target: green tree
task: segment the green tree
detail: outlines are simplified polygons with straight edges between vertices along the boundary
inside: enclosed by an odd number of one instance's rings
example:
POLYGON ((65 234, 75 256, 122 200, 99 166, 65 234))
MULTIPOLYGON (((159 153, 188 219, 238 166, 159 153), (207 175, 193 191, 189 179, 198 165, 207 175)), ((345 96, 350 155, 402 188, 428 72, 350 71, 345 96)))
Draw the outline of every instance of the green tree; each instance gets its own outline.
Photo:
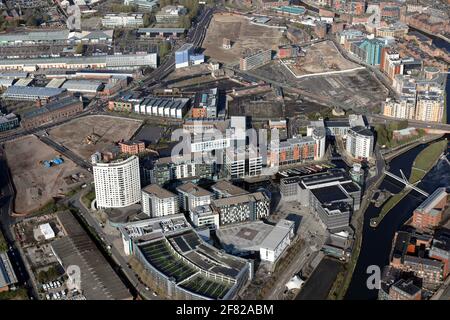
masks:
POLYGON ((155 16, 151 13, 145 13, 143 16, 143 21, 144 27, 148 27, 149 26, 155 22, 155 16))
POLYGON ((186 16, 182 16, 181 19, 180 27, 185 29, 189 29, 191 26, 191 17, 190 19, 189 15, 184 15, 186 16))
POLYGON ((164 57, 166 55, 170 52, 171 48, 171 46, 170 42, 164 41, 159 44, 159 54, 160 58, 164 57))
POLYGON ((48 269, 49 270, 44 271, 40 271, 37 276, 37 280, 42 283, 45 283, 54 280, 60 276, 60 275, 57 269, 53 266, 48 269))
POLYGON ((26 25, 31 26, 38 26, 40 24, 38 18, 34 16, 29 16, 26 21, 26 25))
POLYGON ((375 127, 375 129, 377 133, 377 142, 380 146, 384 145, 389 146, 389 145, 391 141, 391 131, 388 130, 385 125, 379 125, 375 127))
POLYGON ((76 54, 82 54, 84 53, 84 49, 85 49, 83 44, 81 43, 77 44, 77 45, 75 50, 76 54))

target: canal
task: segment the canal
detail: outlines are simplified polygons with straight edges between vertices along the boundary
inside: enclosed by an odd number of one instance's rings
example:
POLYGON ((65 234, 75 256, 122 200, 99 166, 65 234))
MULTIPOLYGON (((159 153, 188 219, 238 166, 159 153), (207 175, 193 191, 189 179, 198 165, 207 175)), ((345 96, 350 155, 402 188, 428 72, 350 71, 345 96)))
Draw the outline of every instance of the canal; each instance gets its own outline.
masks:
MULTIPOLYGON (((415 191, 411 191, 408 195, 397 204, 383 219, 377 228, 370 227, 370 219, 376 217, 382 208, 376 208, 372 203, 365 213, 364 221, 362 245, 360 253, 351 282, 346 294, 345 299, 361 299, 366 300, 377 299, 378 291, 368 289, 366 283, 368 276, 366 271, 368 266, 372 265, 376 265, 382 268, 389 264, 389 257, 393 238, 395 234, 412 215, 413 210, 424 200, 424 197, 415 191)), ((423 179, 419 184, 418 187, 431 194, 437 187, 450 187, 450 165, 444 160, 440 160, 437 164, 423 179)), ((400 168, 408 178, 409 177, 413 161, 420 151, 424 149, 428 144, 423 144, 393 159, 389 165, 389 170, 393 173, 399 176, 400 168)), ((391 178, 385 178, 380 186, 380 189, 387 189, 393 193, 397 193, 404 187, 391 178)), ((450 75, 448 75, 446 86, 447 123, 450 123, 450 75)), ((433 38, 433 44, 450 52, 450 44, 439 38, 433 38)), ((450 135, 446 134, 447 139, 450 140, 450 135)), ((450 155, 448 153, 446 158, 450 159, 450 155)))

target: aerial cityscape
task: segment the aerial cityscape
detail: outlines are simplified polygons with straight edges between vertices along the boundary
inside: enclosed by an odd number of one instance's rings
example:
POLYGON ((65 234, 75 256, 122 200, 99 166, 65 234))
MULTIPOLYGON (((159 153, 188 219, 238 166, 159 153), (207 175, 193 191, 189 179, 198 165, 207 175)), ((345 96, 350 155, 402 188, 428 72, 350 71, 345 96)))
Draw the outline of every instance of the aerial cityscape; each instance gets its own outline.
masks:
MULTIPOLYGON (((450 77, 450 0, 0 0, 0 300, 208 300, 233 301, 366 300, 450 300, 450 77)), ((254 315, 274 312, 267 305, 255 305, 254 315)), ((218 310, 198 309, 205 316, 218 310)), ((178 315, 197 311, 182 309, 178 315)))

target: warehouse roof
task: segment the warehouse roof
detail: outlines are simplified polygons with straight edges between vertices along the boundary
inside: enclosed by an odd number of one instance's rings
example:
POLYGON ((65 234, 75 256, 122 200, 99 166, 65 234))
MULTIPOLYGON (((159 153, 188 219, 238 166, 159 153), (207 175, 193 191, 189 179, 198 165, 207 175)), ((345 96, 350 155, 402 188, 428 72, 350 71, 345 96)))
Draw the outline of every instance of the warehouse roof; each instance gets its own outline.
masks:
POLYGON ((112 55, 91 56, 71 57, 60 57, 44 58, 22 59, 0 59, 0 65, 33 65, 58 63, 73 64, 99 63, 109 63, 128 58, 138 58, 152 54, 156 55, 156 53, 149 53, 147 54, 112 55))
POLYGON ((9 71, 5 72, 0 72, 0 78, 13 79, 21 78, 25 78, 28 77, 28 73, 26 72, 14 72, 9 71))
POLYGON ((15 274, 11 263, 6 253, 2 252, 0 252, 0 288, 8 286, 17 282, 17 279, 15 274))
POLYGON ((138 33, 184 33, 185 29, 183 28, 139 28, 138 31, 138 33))
POLYGON ((98 91, 102 85, 102 82, 98 81, 86 80, 67 80, 62 86, 62 88, 64 88, 68 90, 89 91, 98 91))
POLYGON ((12 95, 23 95, 43 97, 50 97, 58 95, 65 91, 65 89, 57 88, 36 87, 24 86, 11 86, 9 87, 8 87, 4 94, 5 95, 7 96, 12 95))
POLYGON ((44 114, 48 112, 57 110, 78 102, 80 102, 77 98, 73 97, 68 97, 49 103, 46 105, 35 109, 31 111, 27 112, 22 115, 23 119, 28 119, 44 114))

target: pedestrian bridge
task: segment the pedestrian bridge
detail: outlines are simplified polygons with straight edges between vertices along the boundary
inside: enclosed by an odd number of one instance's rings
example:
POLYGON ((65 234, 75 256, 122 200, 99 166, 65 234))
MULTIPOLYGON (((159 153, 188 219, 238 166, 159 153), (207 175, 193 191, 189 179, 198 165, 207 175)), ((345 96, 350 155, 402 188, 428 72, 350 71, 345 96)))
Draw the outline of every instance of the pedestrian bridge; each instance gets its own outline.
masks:
POLYGON ((414 190, 427 197, 429 196, 429 194, 416 186, 420 181, 420 180, 413 184, 411 184, 405 176, 401 169, 400 168, 400 173, 402 177, 398 177, 398 176, 386 170, 384 170, 384 173, 388 176, 404 184, 406 188, 409 188, 414 190))

